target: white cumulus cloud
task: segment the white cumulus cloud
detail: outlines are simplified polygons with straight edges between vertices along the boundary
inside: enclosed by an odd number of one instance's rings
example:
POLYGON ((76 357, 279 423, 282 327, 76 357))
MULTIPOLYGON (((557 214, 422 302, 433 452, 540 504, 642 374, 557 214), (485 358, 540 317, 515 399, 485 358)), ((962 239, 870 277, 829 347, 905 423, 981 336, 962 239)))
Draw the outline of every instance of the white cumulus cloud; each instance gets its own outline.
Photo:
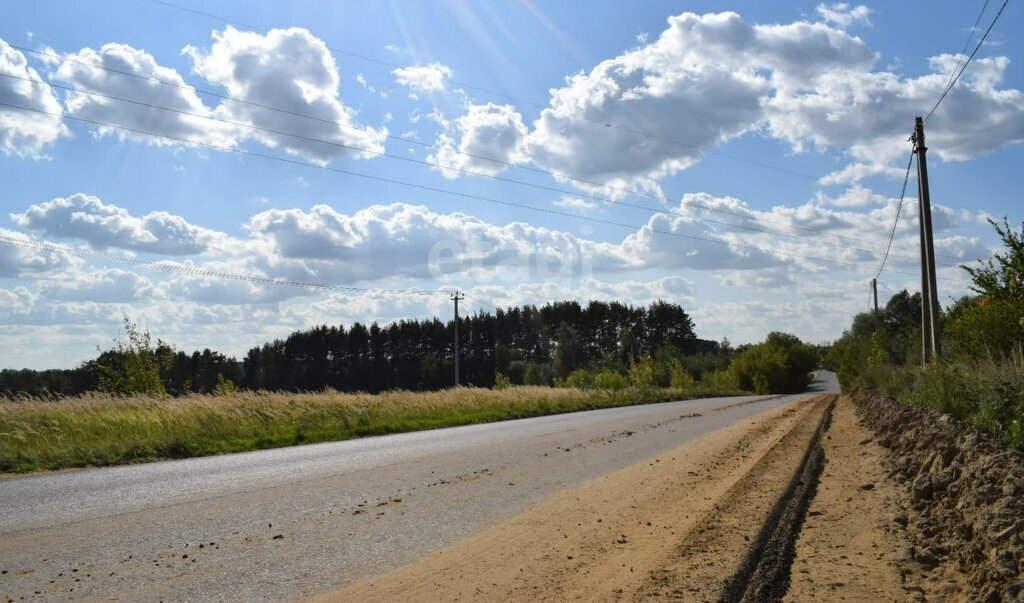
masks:
POLYGON ((435 62, 427 65, 398 68, 392 72, 397 83, 407 86, 414 92, 427 93, 438 92, 444 89, 446 80, 451 77, 452 71, 448 66, 435 62))
MULTIPOLYGON (((442 156, 452 163, 466 140, 501 160, 510 155, 571 179, 580 188, 621 196, 625 187, 655 190, 660 179, 692 166, 708 150, 752 131, 786 142, 795 152, 832 151, 847 159, 850 164, 820 178, 821 185, 854 184, 870 176, 900 177, 909 146, 907 142, 914 115, 924 114, 941 94, 958 56, 945 54, 929 58, 927 74, 909 78, 876 66, 878 54, 860 38, 845 31, 845 26, 868 23, 869 10, 859 5, 822 5, 819 12, 829 22, 751 23, 734 13, 703 14, 686 13, 668 18, 668 27, 654 40, 567 78, 565 85, 551 90, 551 100, 527 133, 523 150, 520 135, 502 137, 468 127, 441 136, 442 156)), ((1024 92, 1002 86, 1009 59, 983 56, 976 59, 928 123, 928 140, 938 158, 962 161, 1024 140, 1024 92)), ((470 104, 465 117, 471 125, 478 106, 470 104)), ((504 116, 504 123, 516 124, 515 116, 504 116)))
POLYGON ((343 103, 339 95, 340 78, 336 62, 324 42, 303 28, 273 29, 265 34, 245 32, 229 27, 213 34, 213 44, 208 50, 190 46, 183 49, 194 61, 194 72, 209 81, 225 88, 230 96, 247 100, 254 104, 225 101, 215 109, 217 115, 228 120, 255 125, 266 130, 248 130, 242 133, 268 146, 323 163, 338 157, 369 157, 382 151, 387 128, 376 129, 358 124, 354 110, 343 103), (265 107, 285 110, 276 111, 265 107))
POLYGON ((36 159, 44 158, 46 148, 70 133, 59 116, 64 112, 52 89, 47 85, 33 83, 27 80, 43 81, 38 72, 30 66, 22 53, 4 43, 0 43, 0 71, 13 76, 0 78, 0 102, 10 106, 0 106, 0 151, 7 155, 36 159), (23 107, 30 110, 19 109, 14 107, 23 107), (41 111, 52 115, 45 115, 37 111, 41 111))
MULTIPOLYGON (((74 266, 80 263, 76 258, 69 258, 67 254, 49 250, 33 248, 5 242, 0 242, 0 278, 25 278, 56 273, 66 268, 74 266)), ((17 241, 32 242, 31 238, 24 233, 0 228, 0 236, 17 241)))
MULTIPOLYGON (((176 70, 160 65, 150 53, 124 44, 104 44, 98 50, 87 48, 67 55, 55 72, 55 78, 66 82, 83 91, 68 92, 65 101, 68 113, 76 117, 185 140, 222 146, 235 146, 239 135, 237 127, 208 119, 214 116, 212 108, 207 107, 176 70), (137 102, 132 103, 114 99, 125 99, 137 102), (125 72, 138 77, 126 76, 125 72), (108 69, 89 66, 98 65, 108 69)), ((96 126, 99 136, 111 135, 161 146, 182 145, 179 140, 130 132, 112 127, 96 126)))
MULTIPOLYGON (((511 106, 489 103, 481 105, 471 105, 466 114, 455 120, 453 124, 459 135, 458 140, 443 132, 437 142, 438 150, 428 159, 443 166, 491 175, 499 173, 510 165, 527 161, 526 146, 527 129, 519 113, 511 106)), ((460 172, 442 169, 441 173, 448 178, 456 178, 460 172)))
POLYGON ((847 3, 837 3, 830 5, 820 4, 816 7, 816 11, 822 19, 835 24, 840 27, 845 28, 854 25, 862 25, 866 26, 871 25, 870 17, 871 9, 864 5, 858 5, 854 6, 847 3))
POLYGON ((9 216, 18 225, 50 237, 82 240, 101 250, 113 248, 167 255, 192 255, 204 253, 214 244, 225 238, 223 234, 190 223, 180 216, 161 211, 133 217, 125 208, 103 202, 97 197, 81 193, 65 196, 30 206, 21 213, 14 213, 9 216))

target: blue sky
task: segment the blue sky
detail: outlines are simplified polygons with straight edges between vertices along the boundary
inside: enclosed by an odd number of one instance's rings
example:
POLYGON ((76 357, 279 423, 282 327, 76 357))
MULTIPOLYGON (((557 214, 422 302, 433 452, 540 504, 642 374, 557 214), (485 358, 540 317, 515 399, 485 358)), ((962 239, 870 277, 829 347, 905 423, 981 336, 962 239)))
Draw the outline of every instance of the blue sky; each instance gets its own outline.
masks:
MULTIPOLYGON (((690 2, 477 2, 265 3, 175 0, 179 6, 231 19, 227 22, 146 0, 117 0, 102 3, 44 2, 6 6, 0 26, 0 81, 0 102, 37 111, 0 106, 0 176, 4 183, 0 231, 6 238, 68 246, 78 254, 0 244, 0 367, 74 366, 108 344, 125 314, 181 348, 210 347, 241 356, 251 346, 315 324, 451 315, 446 296, 353 291, 320 292, 149 269, 125 263, 137 260, 299 282, 397 290, 465 289, 472 308, 568 299, 615 299, 643 305, 660 298, 680 303, 694 315, 699 335, 747 343, 779 328, 816 342, 834 338, 863 307, 896 209, 914 118, 935 103, 982 3, 931 3, 920 27, 921 6, 690 2), (62 115, 204 143, 214 148, 63 119, 62 115)), ((963 272, 954 265, 989 255, 996 242, 984 217, 1006 215, 1019 225, 1024 105, 1019 9, 1011 3, 960 82, 928 123, 929 160, 943 301, 964 294, 963 272)), ((916 283, 916 188, 912 178, 893 251, 880 280, 881 298, 916 283)), ((984 29, 1002 3, 997 1, 980 20, 984 29)))

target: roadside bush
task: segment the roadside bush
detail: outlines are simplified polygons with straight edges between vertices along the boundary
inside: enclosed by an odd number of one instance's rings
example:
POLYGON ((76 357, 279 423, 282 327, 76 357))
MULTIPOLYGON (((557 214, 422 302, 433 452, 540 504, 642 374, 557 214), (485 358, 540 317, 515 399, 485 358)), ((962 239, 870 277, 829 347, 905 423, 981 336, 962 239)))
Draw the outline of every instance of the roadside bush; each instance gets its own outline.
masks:
POLYGON ((545 364, 534 362, 527 362, 523 379, 525 385, 547 386, 552 384, 552 373, 550 368, 545 364))
POLYGON ((679 358, 677 360, 693 378, 699 381, 705 374, 713 372, 717 370, 726 370, 734 354, 726 339, 721 347, 722 352, 712 353, 699 353, 691 355, 686 355, 679 358))
POLYGON ((929 366, 881 367, 864 371, 858 378, 856 385, 882 392, 903 404, 928 407, 944 413, 993 435, 1009 446, 1024 449, 1024 351, 1019 347, 1006 359, 983 358, 972 361, 963 360, 952 363, 937 363, 929 366))
POLYGON ((817 365, 817 354, 815 350, 793 335, 777 332, 771 332, 763 343, 755 345, 741 353, 731 364, 729 371, 734 374, 740 389, 751 390, 761 394, 774 393, 794 393, 803 391, 810 382, 810 373, 817 365))
POLYGON ((594 381, 593 385, 595 389, 618 390, 623 390, 629 388, 629 380, 623 375, 617 372, 609 370, 602 370, 594 376, 594 381))
POLYGON ((630 368, 630 377, 634 385, 641 387, 668 387, 671 383, 671 376, 669 368, 667 364, 660 362, 651 357, 647 356, 633 362, 630 368))
POLYGON ((945 338, 947 350, 950 357, 957 358, 1002 357, 1010 353, 1014 347, 1024 340, 1024 299, 1013 299, 993 297, 962 298, 950 310, 944 322, 945 338))
POLYGON ((527 362, 520 360, 516 360, 509 363, 507 376, 512 384, 517 385, 523 385, 525 382, 526 366, 527 362))
POLYGON ((238 388, 236 384, 222 375, 218 375, 218 380, 215 389, 215 393, 220 396, 226 396, 231 394, 237 392, 238 388))
POLYGON ((677 361, 670 364, 670 383, 673 388, 687 389, 691 389, 695 387, 697 382, 682 363, 677 361))
POLYGON ((495 382, 493 388, 498 390, 505 389, 512 387, 513 385, 511 381, 507 376, 500 372, 496 372, 495 377, 495 382))
POLYGON ((573 387, 581 389, 588 389, 594 387, 594 375, 585 369, 577 369, 568 375, 563 382, 565 387, 573 387))
POLYGON ((125 315, 124 320, 125 334, 114 341, 114 348, 101 354, 97 361, 98 387, 100 391, 117 394, 165 394, 166 392, 160 377, 160 363, 156 353, 159 343, 154 345, 150 334, 146 329, 141 329, 125 315))
POLYGON ((728 370, 719 370, 706 373, 702 376, 701 385, 714 391, 732 391, 740 389, 738 380, 733 372, 728 370))

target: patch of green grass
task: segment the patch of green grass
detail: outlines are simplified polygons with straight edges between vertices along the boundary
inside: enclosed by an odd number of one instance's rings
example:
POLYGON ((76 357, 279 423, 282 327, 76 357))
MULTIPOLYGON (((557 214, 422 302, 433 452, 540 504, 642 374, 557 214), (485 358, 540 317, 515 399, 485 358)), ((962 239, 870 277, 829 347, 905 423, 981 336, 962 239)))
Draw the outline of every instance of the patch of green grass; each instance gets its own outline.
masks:
POLYGON ((1005 357, 985 356, 935 364, 925 368, 913 366, 896 367, 885 365, 865 367, 852 384, 882 392, 904 404, 931 408, 950 415, 961 421, 991 434, 1008 446, 1024 450, 1024 350, 1018 348, 1005 357))
POLYGON ((220 396, 196 395, 181 397, 89 395, 61 400, 0 399, 0 471, 18 473, 75 467, 112 465, 245 451, 538 416, 586 410, 714 396, 741 395, 745 392, 693 387, 684 389, 660 388, 601 390, 524 386, 497 390, 462 388, 431 392, 387 392, 377 395, 328 392, 301 394, 258 392, 235 392, 220 396))

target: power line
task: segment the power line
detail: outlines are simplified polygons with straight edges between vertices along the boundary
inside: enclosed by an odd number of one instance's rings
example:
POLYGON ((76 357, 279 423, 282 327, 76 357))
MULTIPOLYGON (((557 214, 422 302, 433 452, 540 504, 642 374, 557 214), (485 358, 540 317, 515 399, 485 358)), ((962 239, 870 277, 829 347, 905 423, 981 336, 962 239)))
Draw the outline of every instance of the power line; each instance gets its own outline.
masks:
MULTIPOLYGON (((864 264, 788 252, 755 246, 663 230, 575 214, 570 212, 532 206, 505 200, 496 199, 480 195, 414 183, 393 178, 363 173, 290 158, 230 147, 132 128, 85 118, 55 113, 7 103, 0 102, 0 106, 32 112, 66 120, 71 120, 153 137, 176 141, 182 143, 271 160, 294 165, 298 165, 390 184, 394 184, 425 191, 512 207, 638 231, 646 229, 652 232, 668 236, 705 242, 774 255, 779 255, 823 263, 847 266, 862 269, 868 267, 864 264)), ((902 273, 891 269, 887 272, 902 273)), ((902 274, 914 274, 908 272, 902 274)))
POLYGON ((984 42, 1008 4, 1009 0, 1004 0, 1002 5, 976 46, 950 83, 945 89, 935 104, 927 114, 924 119, 925 124, 927 122, 950 91, 954 88, 961 75, 968 66, 982 46, 984 42))
MULTIPOLYGON (((817 177, 797 171, 733 155, 712 149, 704 149, 700 146, 617 124, 583 116, 582 120, 603 128, 610 128, 657 140, 678 146, 692 149, 786 174, 804 179, 817 180, 817 177)), ((221 16, 191 8, 163 0, 148 0, 153 3, 177 10, 187 12, 254 31, 261 31, 267 28, 240 22, 221 16)), ((548 104, 520 98, 462 81, 448 78, 452 84, 498 97, 517 103, 528 105, 540 109, 548 108, 548 104)), ((401 69, 409 66, 396 64, 332 46, 326 45, 329 51, 393 69, 401 69)))
MULTIPOLYGON (((366 147, 293 133, 176 109, 166 106, 75 87, 62 85, 0 72, 0 76, 78 93, 144 106, 148 109, 171 112, 177 114, 255 130, 321 143, 390 159, 424 165, 444 170, 451 170, 471 175, 494 179, 499 181, 542 189, 628 207, 652 213, 687 217, 676 210, 665 210, 594 195, 590 193, 579 193, 561 188, 495 175, 397 155, 366 147)), ((771 229, 700 217, 702 221, 714 223, 728 227, 767 233, 798 241, 806 241, 838 249, 848 249, 876 255, 882 255, 882 251, 829 242, 771 229)), ((696 207, 712 211, 721 211, 705 204, 691 203, 696 207)), ((757 218, 736 212, 726 211, 722 213, 747 217, 759 221, 757 218)), ((913 259, 908 256, 897 256, 906 259, 913 259)))
MULTIPOLYGON (((664 197, 642 191, 594 181, 564 173, 512 162, 507 160, 461 151, 409 137, 380 132, 371 128, 357 126, 252 101, 246 100, 180 83, 143 75, 56 54, 24 47, 0 40, 0 44, 4 44, 14 49, 47 58, 65 61, 149 82, 181 89, 231 102, 239 103, 340 127, 346 129, 372 134, 436 150, 443 150, 462 156, 495 163, 511 168, 534 172, 591 186, 662 200, 664 197)), ((567 195, 590 196, 576 191, 567 191, 567 195)))
POLYGON ((903 184, 896 210, 892 227, 890 231, 888 242, 885 253, 882 259, 878 270, 876 274, 875 279, 879 278, 889 256, 889 250, 895 234, 901 211, 909 179, 911 168, 915 153, 912 149, 909 157, 903 184))
POLYGON ((951 71, 943 87, 944 89, 950 85, 958 70, 966 56, 966 52, 969 45, 975 34, 978 30, 978 25, 988 6, 990 0, 985 0, 973 26, 969 31, 969 35, 962 49, 957 56, 957 62, 951 71))
POLYGON ((256 107, 351 130, 375 135, 435 150, 445 150, 461 156, 491 162, 513 168, 545 174, 594 186, 611 188, 625 192, 637 194, 637 191, 607 185, 557 172, 520 164, 497 158, 462 151, 412 138, 345 123, 334 120, 253 101, 247 100, 181 83, 165 80, 152 76, 147 76, 57 54, 24 47, 0 40, 0 44, 6 45, 14 49, 47 58, 65 61, 152 83, 169 86, 222 100, 256 107))
POLYGON ((368 293, 379 293, 399 295, 448 294, 446 290, 401 290, 381 288, 367 288, 341 285, 321 284, 253 276, 244 274, 215 271, 178 264, 145 261, 87 249, 76 249, 44 242, 20 239, 0 234, 0 243, 25 248, 55 252, 85 258, 96 258, 108 261, 155 270, 181 273, 193 276, 202 276, 227 280, 243 281, 263 285, 287 286, 317 290, 368 293))
POLYGON ((456 171, 467 175, 483 177, 509 183, 538 188, 549 191, 616 202, 606 198, 530 182, 507 178, 496 175, 443 164, 427 160, 422 160, 365 147, 348 144, 260 126, 250 123, 240 122, 127 98, 115 96, 96 91, 29 78, 13 74, 0 72, 0 76, 11 78, 77 93, 95 96, 111 100, 142 106, 147 108, 175 113, 267 133, 280 135, 368 154, 409 162, 445 170, 456 171))
POLYGON ((492 309, 497 312, 499 310, 496 306, 482 300, 476 297, 471 296, 463 294, 466 299, 473 300, 482 305, 492 309))
MULTIPOLYGON (((381 136, 431 149, 442 150, 474 159, 496 163, 507 167, 549 175, 557 179, 563 179, 590 186, 604 188, 630 194, 644 196, 663 201, 663 197, 642 191, 594 181, 564 173, 512 162, 507 160, 461 151, 409 137, 380 132, 371 128, 356 126, 312 115, 239 98, 228 95, 154 77, 141 75, 135 73, 13 44, 0 39, 0 44, 4 44, 14 49, 47 58, 65 61, 153 83, 169 86, 228 101, 252 106, 357 131, 381 136)), ((578 196, 590 196, 576 191, 566 191, 578 196)))
MULTIPOLYGON (((229 101, 253 106, 341 127, 439 150, 443 149, 459 155, 500 164, 509 167, 548 175, 556 179, 564 179, 590 186, 599 187, 667 202, 666 196, 593 181, 557 172, 448 148, 406 137, 383 133, 369 128, 365 128, 241 99, 191 86, 134 73, 16 45, 0 40, 0 42, 20 51, 70 62, 146 81, 183 89, 229 101)), ((102 93, 9 74, 0 73, 4 76, 54 87, 205 119, 306 140, 400 160, 497 180, 635 208, 655 213, 680 214, 634 204, 591 193, 568 190, 450 166, 345 144, 223 119, 110 95, 102 93)), ((733 223, 703 219, 722 225, 798 239, 807 239, 819 244, 879 254, 878 251, 846 246, 777 231, 753 228, 733 223)), ((768 224, 767 220, 742 212, 729 210, 691 201, 691 205, 712 212, 738 217, 745 220, 768 224)), ((881 242, 841 234, 829 233, 833 237, 865 244, 883 246, 881 242)), ((817 229, 788 225, 794 230, 822 235, 817 229)), ((957 261, 961 258, 938 253, 938 256, 957 261)), ((894 247, 909 253, 916 253, 916 250, 894 247)))
POLYGON ((478 298, 465 294, 466 292, 456 289, 453 285, 451 289, 446 290, 446 293, 451 294, 457 293, 466 299, 474 300, 480 304, 488 307, 494 310, 498 310, 497 307, 482 300, 478 298))
MULTIPOLYGON (((257 131, 271 133, 393 159, 493 179, 497 181, 520 185, 555 192, 585 197, 627 207, 643 210, 648 212, 673 216, 686 216, 675 210, 666 210, 590 194, 578 194, 568 190, 445 165, 430 161, 411 158, 369 148, 346 144, 225 119, 116 96, 90 90, 43 81, 12 74, 0 72, 1 76, 68 91, 141 106, 151 109, 166 111, 257 131)), ((853 246, 781 232, 774 230, 704 218, 702 216, 702 221, 713 223, 728 227, 770 234, 796 240, 807 241, 840 249, 850 249, 880 256, 882 251, 853 246)), ((703 204, 695 203, 699 207, 710 210, 718 209, 703 204)), ((908 256, 899 256, 905 259, 915 259, 908 256)))

